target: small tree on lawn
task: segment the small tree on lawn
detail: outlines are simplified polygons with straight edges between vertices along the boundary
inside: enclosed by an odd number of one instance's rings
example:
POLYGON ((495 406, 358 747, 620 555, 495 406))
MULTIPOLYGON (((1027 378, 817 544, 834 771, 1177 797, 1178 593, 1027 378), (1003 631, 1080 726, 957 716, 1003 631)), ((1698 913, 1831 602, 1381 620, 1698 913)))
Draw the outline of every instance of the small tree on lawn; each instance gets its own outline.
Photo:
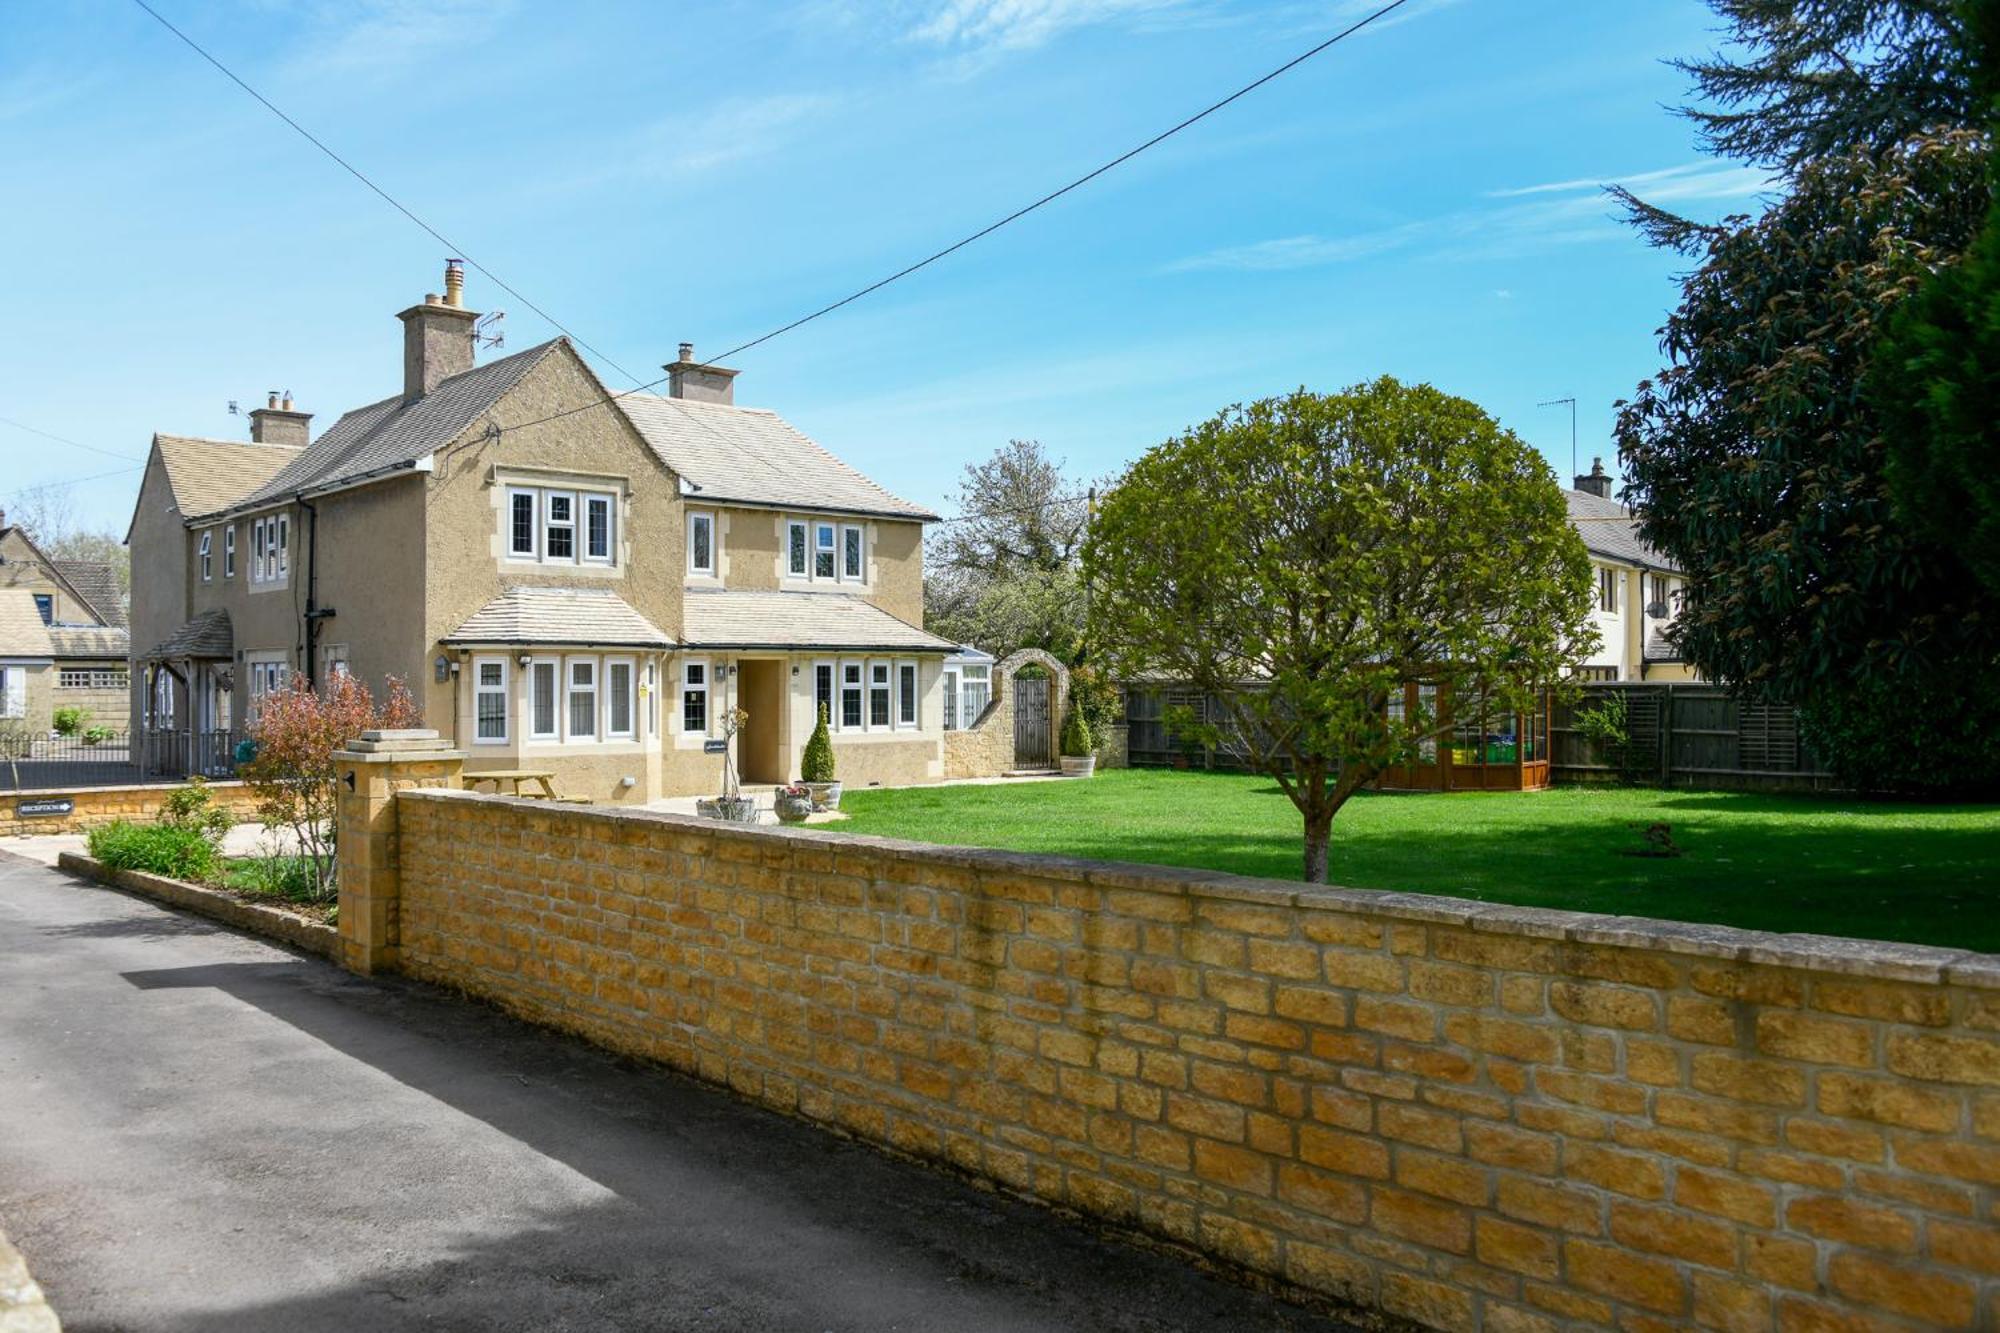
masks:
POLYGON ((400 680, 387 677, 387 699, 378 706, 365 686, 351 676, 340 673, 316 692, 302 676, 295 676, 288 688, 266 694, 250 730, 257 752, 240 774, 257 795, 259 812, 266 827, 291 829, 298 851, 312 871, 314 898, 329 897, 333 886, 334 814, 339 782, 333 755, 367 730, 408 728, 419 724, 417 706, 400 680))
POLYGON ((1169 718, 1176 731, 1202 744, 1227 747, 1278 782, 1303 816, 1305 880, 1325 882, 1332 820, 1349 797, 1444 731, 1439 717, 1389 710, 1390 697, 1411 680, 1433 680, 1465 697, 1482 687, 1506 707, 1520 707, 1538 688, 1559 680, 1596 645, 1589 612, 1590 564, 1549 467, 1534 451, 1467 400, 1385 378, 1329 396, 1305 392, 1234 408, 1140 458, 1106 498, 1083 555, 1094 589, 1093 638, 1121 671, 1186 681, 1220 701, 1220 716, 1169 718))

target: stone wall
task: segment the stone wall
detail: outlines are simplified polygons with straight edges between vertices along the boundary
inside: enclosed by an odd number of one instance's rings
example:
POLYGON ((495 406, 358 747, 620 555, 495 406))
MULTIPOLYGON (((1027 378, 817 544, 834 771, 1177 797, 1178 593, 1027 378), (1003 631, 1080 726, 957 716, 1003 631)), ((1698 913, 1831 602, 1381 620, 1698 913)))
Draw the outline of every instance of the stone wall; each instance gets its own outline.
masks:
POLYGON ((1898 1329, 2000 1327, 2000 957, 1682 925, 879 840, 813 830, 735 828, 647 812, 574 808, 446 791, 404 790, 389 803, 399 828, 401 966, 618 1050, 663 1061, 757 1100, 1334 1298, 1442 1329, 1898 1329))
MULTIPOLYGON (((119 787, 54 788, 0 793, 0 837, 76 833, 120 820, 146 822, 156 819, 166 795, 180 787, 180 782, 119 787), (74 810, 67 815, 22 817, 18 812, 23 803, 70 800, 74 810)), ((207 784, 217 803, 230 811, 240 822, 256 819, 256 797, 242 782, 224 781, 207 784)))

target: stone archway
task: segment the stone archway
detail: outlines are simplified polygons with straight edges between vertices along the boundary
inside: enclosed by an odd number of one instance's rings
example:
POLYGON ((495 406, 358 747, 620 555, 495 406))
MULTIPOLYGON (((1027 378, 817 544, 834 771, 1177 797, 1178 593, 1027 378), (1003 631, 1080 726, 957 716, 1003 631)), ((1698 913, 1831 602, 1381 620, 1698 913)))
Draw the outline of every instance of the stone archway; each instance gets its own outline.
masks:
POLYGON ((995 666, 996 700, 1004 700, 1014 728, 1012 768, 1052 768, 1057 765, 1059 731, 1068 701, 1069 671, 1054 655, 1035 647, 1016 651, 995 666), (1015 679, 1020 670, 1031 665, 1044 669, 1049 679, 1045 696, 1027 702, 1034 706, 1023 710, 1024 683, 1015 679))

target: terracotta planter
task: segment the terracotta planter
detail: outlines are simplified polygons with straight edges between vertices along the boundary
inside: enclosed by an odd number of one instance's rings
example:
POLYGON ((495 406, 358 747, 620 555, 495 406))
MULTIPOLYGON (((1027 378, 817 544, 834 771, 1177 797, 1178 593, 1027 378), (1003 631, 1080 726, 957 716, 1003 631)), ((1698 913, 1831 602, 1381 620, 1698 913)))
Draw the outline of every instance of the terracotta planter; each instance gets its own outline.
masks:
POLYGON ((1080 756, 1071 756, 1066 755, 1059 757, 1062 774, 1066 777, 1087 778, 1093 775, 1096 762, 1096 755, 1080 756))
POLYGON ((842 788, 838 781, 829 783, 804 783, 811 795, 813 807, 816 811, 838 811, 842 788))
POLYGON ((775 813, 780 821, 788 824, 804 822, 814 811, 815 807, 812 796, 792 796, 780 794, 774 798, 775 813))
POLYGON ((701 817, 715 819, 726 822, 755 823, 757 819, 757 808, 753 798, 740 796, 729 798, 703 798, 697 800, 697 812, 701 817))

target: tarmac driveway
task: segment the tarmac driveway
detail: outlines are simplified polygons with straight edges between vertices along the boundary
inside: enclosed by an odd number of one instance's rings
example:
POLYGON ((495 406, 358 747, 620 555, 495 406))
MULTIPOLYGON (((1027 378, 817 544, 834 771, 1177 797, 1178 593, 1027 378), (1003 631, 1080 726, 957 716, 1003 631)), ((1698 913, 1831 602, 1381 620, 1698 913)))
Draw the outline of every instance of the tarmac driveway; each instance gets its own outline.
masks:
POLYGON ((1107 1241, 1029 1205, 1000 1198, 423 986, 353 977, 328 965, 0 852, 0 1224, 22 1249, 68 1330, 686 1329, 869 1330, 1333 1330, 1346 1327, 1198 1273, 1175 1259, 1107 1241))

